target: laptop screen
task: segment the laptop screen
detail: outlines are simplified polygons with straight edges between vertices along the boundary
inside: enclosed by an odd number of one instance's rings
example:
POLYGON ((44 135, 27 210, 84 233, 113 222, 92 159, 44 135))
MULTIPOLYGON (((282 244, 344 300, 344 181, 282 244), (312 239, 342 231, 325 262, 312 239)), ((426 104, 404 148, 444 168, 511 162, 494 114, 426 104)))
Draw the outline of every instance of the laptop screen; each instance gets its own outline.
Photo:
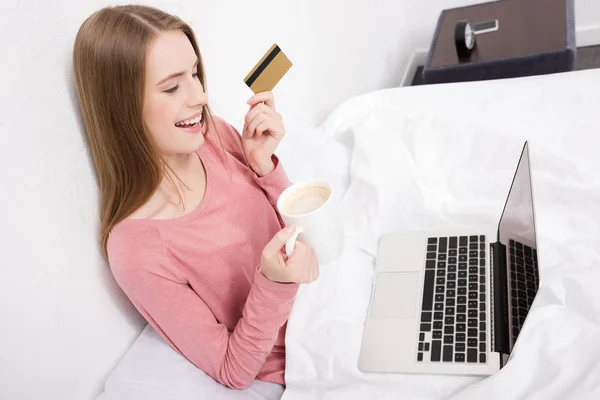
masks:
POLYGON ((513 180, 501 219, 499 223, 498 233, 500 240, 503 244, 509 246, 508 239, 522 239, 521 242, 525 241, 530 246, 535 247, 536 240, 535 235, 534 213, 533 206, 529 160, 528 144, 525 143, 513 180))
POLYGON ((506 308, 508 320, 508 341, 511 351, 524 324, 530 308, 536 296, 539 285, 539 278, 532 189, 529 160, 528 144, 525 143, 513 180, 498 229, 499 240, 506 252, 506 290, 507 301, 506 308))

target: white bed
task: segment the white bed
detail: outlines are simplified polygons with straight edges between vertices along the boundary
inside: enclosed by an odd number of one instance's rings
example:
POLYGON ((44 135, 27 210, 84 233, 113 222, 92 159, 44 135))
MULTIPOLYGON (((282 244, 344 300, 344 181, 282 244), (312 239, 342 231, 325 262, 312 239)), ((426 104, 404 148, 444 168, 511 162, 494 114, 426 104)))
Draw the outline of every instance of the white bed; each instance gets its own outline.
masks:
MULTIPOLYGON (((292 181, 320 175, 334 184, 345 215, 346 247, 341 260, 323 267, 319 281, 301 288, 290 319, 287 334, 287 387, 281 399, 497 399, 600 399, 600 296, 595 289, 600 281, 600 94, 600 69, 569 73, 509 80, 390 89, 357 96, 340 105, 317 130, 295 125, 279 150, 292 181), (496 227, 524 140, 530 144, 540 266, 541 287, 508 366, 490 378, 401 375, 372 375, 360 373, 356 365, 369 297, 378 236, 384 231, 455 227, 496 227)), ((276 399, 282 394, 274 386, 257 382, 246 393, 220 389, 163 343, 148 327, 108 380, 101 400, 227 398, 276 399)))

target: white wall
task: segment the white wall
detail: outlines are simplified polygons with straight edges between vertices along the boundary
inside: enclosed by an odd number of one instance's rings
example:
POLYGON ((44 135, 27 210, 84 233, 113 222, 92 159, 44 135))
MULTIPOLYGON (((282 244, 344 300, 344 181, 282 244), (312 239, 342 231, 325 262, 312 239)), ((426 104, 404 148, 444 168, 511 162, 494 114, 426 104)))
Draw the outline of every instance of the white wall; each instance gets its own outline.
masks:
POLYGON ((596 0, 575 0, 575 14, 577 31, 576 38, 578 46, 587 46, 600 44, 600 1, 596 0))

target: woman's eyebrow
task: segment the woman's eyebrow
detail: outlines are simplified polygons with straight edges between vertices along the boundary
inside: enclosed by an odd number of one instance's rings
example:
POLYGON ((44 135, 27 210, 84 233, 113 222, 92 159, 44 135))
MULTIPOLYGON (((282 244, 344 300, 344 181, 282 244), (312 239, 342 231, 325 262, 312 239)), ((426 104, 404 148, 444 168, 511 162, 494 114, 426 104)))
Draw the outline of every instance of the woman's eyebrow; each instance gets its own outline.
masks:
MULTIPOLYGON (((181 71, 179 72, 173 73, 168 76, 157 83, 157 86, 161 85, 163 83, 173 78, 181 76, 185 74, 185 71, 181 71)), ((198 61, 197 59, 192 68, 192 69, 196 67, 198 63, 198 61)))

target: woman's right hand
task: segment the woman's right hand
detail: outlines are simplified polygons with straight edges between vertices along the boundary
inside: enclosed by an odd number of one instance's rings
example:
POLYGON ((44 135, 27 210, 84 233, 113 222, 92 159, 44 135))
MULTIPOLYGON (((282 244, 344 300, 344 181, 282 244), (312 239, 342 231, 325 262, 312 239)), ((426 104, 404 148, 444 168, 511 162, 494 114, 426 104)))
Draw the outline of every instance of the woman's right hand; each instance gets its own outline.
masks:
POLYGON ((293 252, 288 259, 282 250, 288 240, 293 234, 296 229, 292 228, 285 228, 278 232, 273 238, 265 247, 262 253, 261 262, 259 272, 268 279, 274 282, 287 283, 309 283, 317 279, 319 275, 319 266, 316 254, 311 246, 297 239, 295 245, 293 252))

